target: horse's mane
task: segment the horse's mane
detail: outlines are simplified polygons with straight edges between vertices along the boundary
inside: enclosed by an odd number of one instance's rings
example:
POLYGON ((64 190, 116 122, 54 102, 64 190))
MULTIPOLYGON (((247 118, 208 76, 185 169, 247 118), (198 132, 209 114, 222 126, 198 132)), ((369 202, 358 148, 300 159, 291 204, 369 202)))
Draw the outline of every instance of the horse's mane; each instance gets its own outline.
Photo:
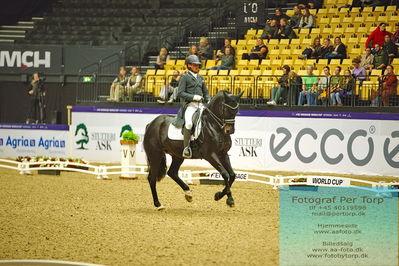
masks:
POLYGON ((219 101, 222 99, 224 99, 224 93, 225 93, 230 96, 231 95, 233 95, 227 90, 222 90, 218 91, 216 95, 211 98, 211 100, 208 105, 211 108, 214 104, 218 103, 217 104, 221 103, 219 101))

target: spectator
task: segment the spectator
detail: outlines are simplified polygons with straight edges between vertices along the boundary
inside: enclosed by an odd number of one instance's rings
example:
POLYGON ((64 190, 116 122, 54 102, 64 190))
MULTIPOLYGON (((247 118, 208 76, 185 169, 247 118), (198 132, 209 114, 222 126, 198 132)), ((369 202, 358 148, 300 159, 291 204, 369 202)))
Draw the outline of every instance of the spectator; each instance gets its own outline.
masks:
POLYGON ((384 49, 383 49, 381 45, 377 44, 376 44, 374 48, 375 48, 374 58, 373 63, 373 68, 376 69, 380 69, 384 70, 385 68, 388 64, 388 56, 384 49))
POLYGON ((262 38, 257 38, 257 44, 253 49, 252 48, 250 53, 245 53, 242 55, 242 59, 249 59, 247 60, 254 59, 260 59, 258 60, 265 59, 266 57, 268 52, 268 48, 267 47, 264 43, 262 38))
POLYGON ((393 34, 387 31, 386 30, 386 24, 384 23, 380 23, 378 27, 371 33, 366 41, 365 46, 368 47, 375 47, 376 44, 378 44, 381 46, 385 45, 384 44, 384 36, 388 34, 389 35, 391 36, 393 34))
POLYGON ((134 95, 142 93, 143 85, 143 81, 142 77, 140 73, 140 69, 137 67, 132 67, 131 72, 131 74, 128 80, 126 88, 127 94, 131 102, 133 100, 134 96, 134 95))
POLYGON ((331 44, 331 42, 329 38, 325 38, 323 42, 323 44, 320 49, 318 55, 318 59, 322 58, 326 58, 326 55, 333 52, 334 48, 331 44))
POLYGON ((281 39, 290 39, 297 38, 297 36, 290 25, 288 25, 288 21, 286 18, 282 18, 280 21, 280 27, 278 31, 277 30, 276 38, 281 39))
MULTIPOLYGON (((398 82, 397 78, 394 73, 394 69, 392 65, 388 65, 386 68, 386 74, 382 76, 380 80, 381 88, 381 95, 383 106, 389 106, 389 101, 390 97, 396 95, 398 82)), ((379 95, 379 91, 377 90, 371 95, 372 105, 373 106, 378 106, 379 95)))
POLYGON ((361 61, 360 65, 365 68, 368 72, 372 72, 371 71, 373 67, 373 64, 374 56, 371 51, 371 48, 367 47, 365 50, 365 52, 361 57, 361 61))
POLYGON ((313 42, 314 43, 306 48, 305 49, 299 57, 301 59, 313 58, 314 59, 318 58, 321 51, 321 39, 318 37, 316 37, 313 42))
POLYGON ((298 28, 299 26, 300 21, 302 16, 301 11, 298 5, 295 5, 293 9, 294 10, 294 14, 291 16, 290 20, 290 24, 292 28, 298 28))
POLYGON ((321 96, 321 99, 324 105, 325 104, 327 103, 327 94, 329 90, 330 86, 331 79, 330 68, 326 65, 323 69, 324 75, 319 79, 318 83, 318 87, 317 91, 313 91, 310 95, 310 101, 309 105, 317 105, 318 103, 318 97, 321 96))
POLYGON ((278 80, 278 84, 280 84, 276 87, 273 87, 271 91, 271 97, 270 101, 267 102, 268 105, 276 105, 282 96, 286 94, 288 89, 289 84, 288 79, 288 75, 290 72, 290 67, 287 65, 282 66, 283 74, 278 80))
POLYGON ((354 67, 352 70, 352 76, 358 81, 363 82, 366 78, 366 69, 360 65, 361 62, 359 58, 356 58, 352 60, 352 64, 354 67))
POLYGON ((341 94, 343 82, 343 78, 340 73, 341 71, 341 67, 339 66, 337 66, 334 71, 334 76, 331 77, 330 88, 330 104, 333 106, 337 106, 335 105, 342 106, 342 101, 341 94))
POLYGON ((199 54, 200 60, 214 59, 213 58, 213 51, 209 43, 208 44, 208 39, 205 37, 201 37, 200 39, 198 51, 198 56, 199 54))
POLYGON ((302 79, 302 90, 299 94, 298 101, 298 105, 303 105, 305 97, 306 97, 308 106, 311 102, 311 98, 312 90, 317 90, 318 78, 313 73, 313 66, 307 66, 307 76, 303 76, 302 79))
POLYGON ((43 84, 43 79, 41 79, 39 72, 35 72, 32 77, 32 81, 30 82, 28 90, 28 94, 29 94, 31 99, 30 100, 31 104, 30 105, 30 109, 26 122, 26 124, 33 123, 37 124, 40 123, 44 123, 45 121, 45 98, 44 100, 46 93, 43 84))
POLYGON ((297 103, 298 101, 298 96, 299 94, 302 90, 302 78, 296 74, 293 70, 291 70, 288 75, 289 89, 286 99, 288 104, 297 103))
POLYGON ((164 66, 166 63, 170 58, 168 54, 168 50, 165 48, 161 48, 158 57, 157 55, 157 60, 155 66, 156 69, 164 69, 164 66))
POLYGON ((225 49, 225 53, 222 57, 221 55, 221 59, 217 58, 216 61, 217 63, 220 59, 221 60, 221 64, 222 65, 213 67, 210 69, 217 70, 229 70, 234 68, 234 57, 231 53, 231 49, 230 47, 226 47, 225 49))
POLYGON ((307 9, 302 9, 302 16, 298 27, 301 28, 311 28, 315 26, 315 20, 313 15, 311 14, 310 13, 309 9, 305 8, 307 9))
POLYGON ((128 81, 126 68, 123 66, 119 68, 119 72, 118 77, 115 78, 111 85, 110 90, 110 97, 106 100, 110 101, 114 101, 118 102, 123 98, 126 85, 128 81))
POLYGON ((220 51, 217 55, 217 57, 220 57, 224 55, 225 54, 225 50, 226 48, 230 48, 230 52, 233 56, 235 55, 235 51, 234 47, 231 46, 231 39, 232 38, 228 37, 224 39, 224 45, 220 50, 220 51))
POLYGON ((345 59, 346 57, 346 47, 342 42, 340 37, 336 37, 334 41, 334 47, 332 52, 326 54, 325 57, 327 59, 345 59))
POLYGON ((392 36, 392 40, 395 44, 395 45, 399 47, 399 24, 398 22, 395 26, 395 32, 392 36))
POLYGON ((350 70, 345 70, 344 75, 341 94, 343 97, 347 96, 352 95, 355 89, 356 84, 356 80, 355 79, 351 73, 350 70))
POLYGON ((315 9, 315 8, 317 9, 322 7, 322 1, 320 0, 299 0, 298 3, 298 5, 302 8, 306 8, 315 9))
POLYGON ((275 20, 276 22, 280 22, 282 18, 284 18, 288 20, 290 19, 290 17, 283 13, 282 9, 280 8, 276 8, 275 10, 275 14, 271 16, 270 20, 275 20))
POLYGON ((262 34, 261 37, 263 39, 270 39, 275 38, 278 31, 277 21, 275 20, 269 20, 271 21, 267 21, 262 34))
POLYGON ((196 45, 191 45, 188 52, 186 56, 187 57, 190 55, 197 55, 198 57, 198 49, 196 45))
POLYGON ((170 85, 162 86, 159 97, 161 98, 157 100, 158 103, 163 104, 167 102, 170 103, 177 99, 177 92, 179 81, 181 76, 179 71, 175 70, 173 73, 173 75, 169 84, 170 85))
POLYGON ((388 57, 388 64, 392 63, 393 59, 397 57, 398 53, 398 49, 397 47, 391 39, 391 36, 387 34, 384 38, 385 42, 383 46, 383 48, 388 57))

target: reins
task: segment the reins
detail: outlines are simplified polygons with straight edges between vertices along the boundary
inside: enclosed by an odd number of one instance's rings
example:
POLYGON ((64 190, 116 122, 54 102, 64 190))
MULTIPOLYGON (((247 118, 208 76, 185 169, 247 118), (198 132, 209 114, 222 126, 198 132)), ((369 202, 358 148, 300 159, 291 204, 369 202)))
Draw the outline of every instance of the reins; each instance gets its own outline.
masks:
MULTIPOLYGON (((207 107, 205 107, 205 110, 207 110, 211 116, 213 118, 220 128, 224 128, 226 125, 227 124, 233 124, 235 123, 235 119, 230 119, 220 118, 207 107)), ((223 103, 223 105, 233 110, 236 110, 239 106, 238 102, 237 105, 234 107, 229 105, 225 103, 223 103)), ((223 110, 223 116, 224 114, 224 108, 223 110)))

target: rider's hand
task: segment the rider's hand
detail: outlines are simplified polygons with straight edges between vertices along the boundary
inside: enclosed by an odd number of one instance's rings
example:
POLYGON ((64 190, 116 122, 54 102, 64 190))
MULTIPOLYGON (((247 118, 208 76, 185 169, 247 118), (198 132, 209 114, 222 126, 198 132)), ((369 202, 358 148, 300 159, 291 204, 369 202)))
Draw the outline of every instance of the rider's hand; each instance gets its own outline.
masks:
POLYGON ((202 96, 198 95, 194 95, 193 100, 198 102, 202 100, 204 98, 202 96))

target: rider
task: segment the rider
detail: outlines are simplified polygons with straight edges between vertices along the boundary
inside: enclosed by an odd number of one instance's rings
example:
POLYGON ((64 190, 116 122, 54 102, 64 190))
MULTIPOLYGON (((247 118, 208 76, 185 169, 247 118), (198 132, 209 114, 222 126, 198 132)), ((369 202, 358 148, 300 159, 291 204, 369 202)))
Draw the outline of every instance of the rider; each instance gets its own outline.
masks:
POLYGON ((204 78, 198 74, 201 63, 197 55, 189 55, 186 59, 186 64, 189 71, 180 78, 178 89, 178 97, 184 100, 183 106, 180 109, 176 119, 173 124, 178 127, 182 127, 184 125, 183 133, 184 137, 184 148, 182 156, 185 158, 192 158, 192 152, 190 146, 191 131, 193 126, 192 117, 196 110, 200 108, 203 104, 203 102, 209 102, 210 98, 209 94, 204 78))

